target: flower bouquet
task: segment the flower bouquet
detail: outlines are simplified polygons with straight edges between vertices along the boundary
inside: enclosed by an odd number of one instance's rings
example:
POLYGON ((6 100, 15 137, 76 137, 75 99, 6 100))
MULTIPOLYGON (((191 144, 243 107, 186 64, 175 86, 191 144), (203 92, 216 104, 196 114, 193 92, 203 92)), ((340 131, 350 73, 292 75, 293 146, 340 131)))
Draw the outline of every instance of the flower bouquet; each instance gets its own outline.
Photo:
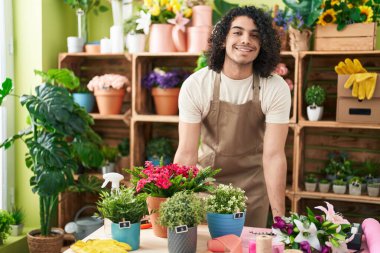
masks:
POLYGON ((327 209, 322 206, 314 207, 324 212, 324 215, 315 215, 308 207, 306 216, 294 213, 289 217, 275 217, 275 222, 272 227, 272 230, 280 241, 284 242, 287 248, 300 249, 304 252, 310 253, 313 251, 324 253, 331 253, 348 252, 347 243, 352 240, 354 234, 348 239, 348 234, 351 228, 351 224, 347 220, 343 218, 341 214, 335 212, 333 206, 327 202, 327 209))

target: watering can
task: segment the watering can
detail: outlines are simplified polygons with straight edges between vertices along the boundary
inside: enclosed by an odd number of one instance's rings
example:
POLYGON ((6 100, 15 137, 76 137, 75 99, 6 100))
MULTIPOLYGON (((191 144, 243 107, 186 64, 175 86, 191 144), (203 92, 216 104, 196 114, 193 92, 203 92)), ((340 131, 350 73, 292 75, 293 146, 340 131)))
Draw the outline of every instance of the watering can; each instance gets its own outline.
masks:
POLYGON ((91 234, 93 232, 99 228, 103 225, 103 221, 101 218, 95 217, 85 217, 79 218, 80 214, 85 210, 90 208, 93 209, 97 210, 96 206, 92 205, 87 205, 83 207, 82 207, 76 214, 73 222, 70 222, 65 225, 65 232, 69 233, 73 233, 76 239, 76 240, 80 240, 91 234))

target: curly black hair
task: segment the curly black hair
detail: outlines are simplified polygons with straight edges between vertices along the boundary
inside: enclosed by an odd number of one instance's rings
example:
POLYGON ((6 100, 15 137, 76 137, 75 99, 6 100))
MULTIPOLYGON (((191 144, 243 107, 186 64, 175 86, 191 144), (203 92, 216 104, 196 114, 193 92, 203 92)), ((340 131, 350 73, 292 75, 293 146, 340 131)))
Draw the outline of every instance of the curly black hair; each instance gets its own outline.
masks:
POLYGON ((253 68, 256 74, 262 77, 269 77, 280 60, 280 41, 276 31, 275 30, 272 25, 272 18, 261 9, 251 6, 246 6, 244 7, 238 7, 231 10, 216 24, 208 41, 209 48, 206 54, 208 58, 208 64, 209 68, 219 73, 221 72, 224 63, 226 50, 225 47, 226 38, 231 27, 231 24, 234 19, 239 16, 246 16, 252 19, 255 23, 258 29, 261 49, 257 57, 253 63, 253 68))

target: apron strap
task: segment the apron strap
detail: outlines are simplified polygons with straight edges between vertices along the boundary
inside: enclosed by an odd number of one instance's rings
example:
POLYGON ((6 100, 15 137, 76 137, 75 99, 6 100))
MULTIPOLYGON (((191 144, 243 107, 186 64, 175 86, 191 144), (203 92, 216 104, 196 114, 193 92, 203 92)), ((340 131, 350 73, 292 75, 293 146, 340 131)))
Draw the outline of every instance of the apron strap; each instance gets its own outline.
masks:
POLYGON ((220 87, 221 80, 221 76, 220 73, 216 73, 216 78, 214 84, 213 96, 213 100, 214 102, 219 101, 220 87))

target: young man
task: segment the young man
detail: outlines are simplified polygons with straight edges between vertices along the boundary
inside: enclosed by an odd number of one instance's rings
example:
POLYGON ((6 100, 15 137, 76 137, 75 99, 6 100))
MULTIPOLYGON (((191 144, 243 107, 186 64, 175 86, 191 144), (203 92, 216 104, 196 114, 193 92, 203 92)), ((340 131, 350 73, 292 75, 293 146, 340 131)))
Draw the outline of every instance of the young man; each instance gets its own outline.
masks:
POLYGON ((184 165, 198 165, 202 167, 210 166, 223 169, 217 176, 217 182, 227 184, 231 183, 245 190, 248 197, 248 201, 246 217, 246 226, 266 227, 269 202, 272 209, 273 216, 281 216, 285 214, 286 160, 284 148, 287 135, 291 100, 290 91, 285 81, 280 77, 272 73, 280 59, 280 43, 272 26, 272 19, 261 10, 254 7, 240 7, 232 10, 223 17, 216 25, 209 40, 209 66, 191 75, 182 85, 179 101, 180 116, 179 131, 179 146, 173 162, 184 165), (198 151, 199 137, 201 141, 198 151))

